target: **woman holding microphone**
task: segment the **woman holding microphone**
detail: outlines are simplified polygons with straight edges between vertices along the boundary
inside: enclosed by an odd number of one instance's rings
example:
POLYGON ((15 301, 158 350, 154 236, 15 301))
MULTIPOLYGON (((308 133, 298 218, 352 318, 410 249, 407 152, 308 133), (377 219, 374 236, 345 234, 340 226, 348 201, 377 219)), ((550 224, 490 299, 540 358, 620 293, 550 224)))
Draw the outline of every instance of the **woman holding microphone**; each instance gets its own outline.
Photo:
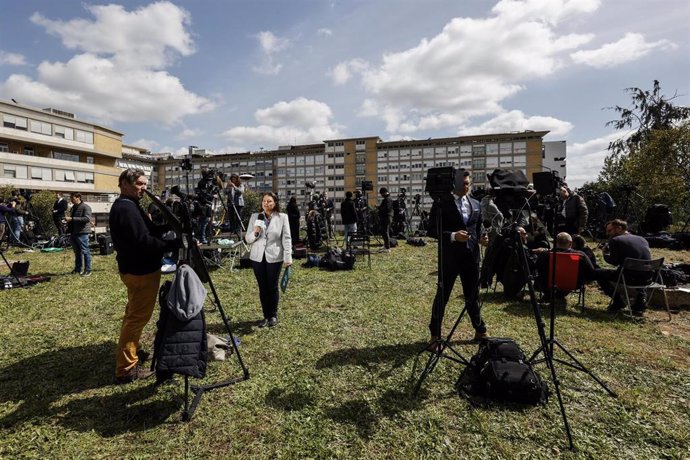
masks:
POLYGON ((251 245, 250 258, 259 289, 259 294, 263 312, 263 319, 258 323, 258 327, 274 327, 277 323, 277 312, 279 296, 278 285, 281 266, 289 267, 292 263, 292 244, 288 216, 281 212, 276 195, 270 192, 262 194, 261 202, 262 212, 251 214, 248 228, 252 230, 246 232, 245 241, 251 245))

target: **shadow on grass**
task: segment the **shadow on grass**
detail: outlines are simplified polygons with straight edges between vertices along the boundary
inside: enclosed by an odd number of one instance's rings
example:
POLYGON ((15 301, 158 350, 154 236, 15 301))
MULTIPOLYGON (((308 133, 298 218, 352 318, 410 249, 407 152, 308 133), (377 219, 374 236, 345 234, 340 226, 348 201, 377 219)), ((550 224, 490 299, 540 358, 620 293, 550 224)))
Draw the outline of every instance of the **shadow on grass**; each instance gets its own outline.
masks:
POLYGON ((266 397, 266 404, 274 408, 288 412, 299 411, 314 405, 315 401, 314 397, 305 390, 300 389, 294 390, 290 390, 274 388, 270 390, 266 397))
POLYGON ((60 420, 73 429, 96 430, 104 434, 122 431, 134 431, 155 425, 163 421, 175 410, 179 410, 180 404, 176 402, 156 401, 139 406, 137 403, 153 394, 153 386, 140 387, 134 383, 135 390, 125 392, 118 392, 105 396, 95 396, 67 402, 68 411, 60 404, 61 400, 88 391, 112 385, 114 368, 113 357, 116 343, 109 341, 100 344, 68 348, 46 352, 20 361, 0 369, 0 402, 16 406, 0 419, 0 426, 9 427, 42 418, 63 416, 60 420))
POLYGON ((384 362, 392 362, 392 368, 385 374, 388 375, 394 370, 403 366, 406 361, 412 356, 417 355, 427 344, 427 342, 418 342, 407 344, 386 345, 369 348, 347 348, 324 354, 315 364, 316 369, 332 368, 337 366, 354 365, 367 367, 384 362))
POLYGON ((336 407, 326 409, 325 414, 333 420, 339 423, 352 425, 357 431, 359 436, 364 439, 369 440, 374 433, 379 419, 376 415, 374 411, 366 400, 352 400, 344 403, 336 407))
MULTIPOLYGON (((230 325, 235 336, 243 336, 250 335, 256 332, 256 327, 257 321, 251 321, 233 322, 231 321, 230 325)), ((213 334, 221 336, 227 336, 227 331, 221 319, 220 322, 212 324, 207 324, 207 332, 213 334)))

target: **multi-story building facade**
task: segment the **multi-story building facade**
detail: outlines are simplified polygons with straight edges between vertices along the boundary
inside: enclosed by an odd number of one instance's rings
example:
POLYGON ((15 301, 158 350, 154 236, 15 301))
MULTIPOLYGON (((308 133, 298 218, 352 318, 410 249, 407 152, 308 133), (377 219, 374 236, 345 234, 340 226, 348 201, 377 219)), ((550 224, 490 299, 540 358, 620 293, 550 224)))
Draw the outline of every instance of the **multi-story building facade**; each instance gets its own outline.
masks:
POLYGON ((0 100, 0 185, 9 185, 17 189, 48 190, 62 192, 79 191, 92 208, 97 228, 105 228, 112 194, 117 191, 117 181, 120 171, 116 162, 123 157, 122 133, 100 125, 76 119, 73 114, 54 109, 38 109, 15 103, 0 100))
POLYGON ((428 208, 432 200, 424 194, 424 181, 427 170, 432 167, 453 166, 471 171, 475 187, 488 187, 487 175, 495 169, 520 169, 530 178, 534 172, 542 171, 546 152, 543 140, 548 131, 527 131, 523 132, 407 141, 382 142, 378 136, 329 140, 320 144, 280 147, 276 150, 209 156, 196 156, 193 160, 193 170, 187 173, 180 166, 180 158, 169 157, 160 162, 158 183, 162 189, 178 185, 185 191, 187 180, 192 189, 200 178, 201 167, 215 168, 225 173, 251 174, 255 177, 247 184, 256 191, 277 191, 281 200, 286 201, 292 196, 298 196, 298 203, 305 207, 312 192, 320 192, 327 190, 336 203, 342 202, 347 190, 354 190, 365 180, 372 182, 374 191, 368 195, 371 206, 376 204, 379 187, 387 187, 394 198, 404 188, 410 201, 416 195, 420 195, 420 205, 428 208), (307 182, 315 186, 313 190, 307 187, 307 182))

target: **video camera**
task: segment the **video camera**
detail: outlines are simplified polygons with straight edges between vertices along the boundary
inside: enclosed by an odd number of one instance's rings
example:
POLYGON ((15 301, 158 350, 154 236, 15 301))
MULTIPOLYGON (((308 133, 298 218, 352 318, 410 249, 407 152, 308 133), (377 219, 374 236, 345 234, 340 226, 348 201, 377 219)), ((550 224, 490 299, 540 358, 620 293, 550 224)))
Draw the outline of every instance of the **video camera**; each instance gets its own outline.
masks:
POLYGON ((429 193, 432 196, 450 195, 454 191, 463 189, 464 185, 464 179, 465 169, 450 166, 448 167, 438 167, 427 169, 425 192, 429 193))

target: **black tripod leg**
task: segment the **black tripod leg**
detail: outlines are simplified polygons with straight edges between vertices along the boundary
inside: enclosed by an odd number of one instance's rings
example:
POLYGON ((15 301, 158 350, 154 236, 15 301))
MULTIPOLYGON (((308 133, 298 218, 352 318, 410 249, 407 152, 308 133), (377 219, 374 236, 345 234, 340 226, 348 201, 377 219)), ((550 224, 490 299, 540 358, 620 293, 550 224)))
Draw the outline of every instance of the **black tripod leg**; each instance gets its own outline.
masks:
POLYGON ((613 391, 599 378, 579 361, 578 359, 556 340, 554 342, 556 346, 566 354, 576 365, 560 360, 558 361, 573 368, 584 372, 594 379, 597 383, 609 393, 612 397, 617 397, 617 394, 613 391))
MULTIPOLYGON (((424 369, 421 374, 415 386, 413 393, 414 396, 417 396, 422 385, 428 376, 428 375, 432 373, 440 359, 441 355, 440 351, 436 352, 432 352, 428 359, 424 369)), ((431 344, 433 346, 436 342, 440 346, 442 346, 440 340, 431 344)), ((421 350, 420 354, 422 353, 427 350, 421 350)))

